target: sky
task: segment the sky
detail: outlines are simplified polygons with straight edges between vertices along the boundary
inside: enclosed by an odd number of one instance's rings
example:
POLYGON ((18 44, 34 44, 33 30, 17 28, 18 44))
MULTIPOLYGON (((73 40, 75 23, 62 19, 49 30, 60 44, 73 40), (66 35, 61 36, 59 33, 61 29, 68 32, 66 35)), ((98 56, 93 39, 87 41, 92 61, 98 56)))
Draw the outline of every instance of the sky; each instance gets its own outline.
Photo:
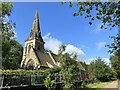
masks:
MULTIPOLYGON (((92 26, 88 25, 89 19, 85 19, 84 16, 82 16, 74 17, 73 14, 78 11, 78 7, 77 7, 74 2, 74 6, 71 8, 69 8, 68 4, 62 5, 61 6, 60 2, 42 2, 38 3, 28 2, 14 2, 13 5, 14 5, 12 13, 9 19, 16 23, 16 27, 15 30, 16 34, 16 38, 21 45, 24 46, 25 41, 29 35, 31 30, 34 17, 37 7, 38 9, 40 26, 40 30, 43 38, 45 42, 45 49, 50 50, 52 50, 56 55, 58 51, 61 44, 62 46, 62 44, 66 45, 66 52, 71 53, 69 54, 74 53, 78 55, 78 59, 87 63, 91 63, 89 62, 97 57, 101 57, 107 63, 109 63, 109 59, 110 55, 107 51, 110 49, 104 45, 108 44, 112 43, 112 39, 109 38, 109 36, 113 36, 114 35, 118 32, 118 28, 117 27, 112 30, 101 30, 100 28, 101 22, 96 20, 94 21, 93 22, 92 26)), ((91 13, 94 15, 95 14, 95 10, 91 13)))

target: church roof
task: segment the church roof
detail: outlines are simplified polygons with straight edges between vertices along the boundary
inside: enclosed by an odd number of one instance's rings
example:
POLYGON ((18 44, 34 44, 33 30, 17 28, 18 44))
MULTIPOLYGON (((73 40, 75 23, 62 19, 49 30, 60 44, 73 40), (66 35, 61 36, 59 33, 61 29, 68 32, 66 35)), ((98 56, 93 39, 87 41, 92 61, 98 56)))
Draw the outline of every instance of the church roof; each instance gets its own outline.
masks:
POLYGON ((33 39, 37 39, 41 41, 42 43, 43 41, 40 30, 39 21, 38 10, 37 8, 36 12, 33 23, 32 28, 32 29, 29 36, 26 41, 33 39))
POLYGON ((37 51, 35 50, 36 55, 38 58, 41 65, 42 66, 46 67, 50 67, 51 65, 51 67, 58 66, 56 65, 58 61, 57 56, 56 56, 53 54, 49 52, 45 52, 37 51))

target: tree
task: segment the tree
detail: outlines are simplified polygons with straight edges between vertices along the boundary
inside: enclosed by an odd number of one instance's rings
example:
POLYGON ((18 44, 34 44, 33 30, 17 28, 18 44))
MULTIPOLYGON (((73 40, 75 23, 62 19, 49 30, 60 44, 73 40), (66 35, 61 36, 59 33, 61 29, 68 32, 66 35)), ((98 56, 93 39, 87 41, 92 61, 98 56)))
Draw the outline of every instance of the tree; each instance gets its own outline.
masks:
POLYGON ((108 81, 114 79, 115 77, 115 72, 104 62, 101 58, 97 58, 95 61, 91 62, 89 66, 89 70, 90 70, 93 77, 92 76, 93 80, 105 81, 108 81))
POLYGON ((22 58, 22 46, 16 41, 15 36, 14 27, 15 29, 15 23, 12 22, 12 20, 7 20, 6 17, 9 17, 11 14, 13 6, 12 3, 8 2, 4 2, 0 3, 0 10, 2 10, 2 15, 0 15, 0 22, 2 25, 2 59, 3 59, 2 61, 3 69, 18 69, 19 66, 20 68, 20 62, 22 58))
POLYGON ((115 35, 117 36, 112 36, 110 37, 114 40, 113 43, 111 43, 110 45, 106 45, 110 48, 109 52, 112 54, 110 58, 111 64, 114 69, 115 70, 117 74, 117 78, 120 79, 120 37, 120 32, 118 32, 119 34, 115 35))
POLYGON ((22 53, 23 47, 15 40, 10 40, 10 42, 3 42, 4 47, 3 50, 2 57, 3 55, 3 60, 2 64, 4 69, 16 69, 20 68, 20 64, 22 59, 22 53))
POLYGON ((60 73, 62 73, 62 75, 64 82, 64 86, 65 84, 64 88, 72 88, 74 80, 77 76, 79 74, 80 68, 78 66, 78 62, 76 60, 76 55, 73 56, 75 57, 71 57, 71 55, 67 53, 64 53, 65 49, 65 47, 63 44, 60 48, 58 56, 59 56, 60 65, 61 69, 60 73))
MULTIPOLYGON (((88 2, 82 2, 78 1, 77 3, 69 2, 69 7, 72 8, 74 4, 77 5, 78 9, 78 11, 72 15, 77 16, 85 16, 85 18, 89 18, 90 20, 89 24, 92 25, 92 22, 96 19, 101 21, 102 22, 101 29, 104 29, 102 28, 107 29, 109 26, 111 30, 113 27, 120 26, 119 20, 120 20, 119 18, 120 14, 120 10, 118 9, 120 5, 120 3, 118 2, 93 2, 95 1, 91 2, 90 1, 88 2), (95 15, 91 13, 94 12, 95 14, 95 15)), ((62 4, 66 3, 67 2, 62 2, 62 4)))
POLYGON ((119 57, 117 53, 113 53, 115 54, 111 56, 110 59, 112 67, 113 67, 117 74, 118 79, 120 79, 120 62, 119 57))

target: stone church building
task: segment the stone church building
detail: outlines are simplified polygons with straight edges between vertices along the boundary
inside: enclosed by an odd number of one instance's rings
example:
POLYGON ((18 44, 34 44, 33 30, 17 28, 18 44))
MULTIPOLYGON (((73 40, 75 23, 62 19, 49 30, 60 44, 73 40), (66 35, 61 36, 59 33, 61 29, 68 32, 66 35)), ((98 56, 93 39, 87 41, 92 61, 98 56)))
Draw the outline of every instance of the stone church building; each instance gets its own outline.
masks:
POLYGON ((25 42, 25 44, 23 52, 23 56, 21 64, 21 68, 26 69, 42 69, 51 68, 55 66, 59 66, 59 63, 57 59, 57 55, 56 55, 53 53, 49 51, 47 53, 44 48, 45 41, 44 43, 43 39, 41 35, 41 32, 39 24, 39 21, 38 10, 37 10, 35 15, 32 27, 32 29, 29 36, 25 42))

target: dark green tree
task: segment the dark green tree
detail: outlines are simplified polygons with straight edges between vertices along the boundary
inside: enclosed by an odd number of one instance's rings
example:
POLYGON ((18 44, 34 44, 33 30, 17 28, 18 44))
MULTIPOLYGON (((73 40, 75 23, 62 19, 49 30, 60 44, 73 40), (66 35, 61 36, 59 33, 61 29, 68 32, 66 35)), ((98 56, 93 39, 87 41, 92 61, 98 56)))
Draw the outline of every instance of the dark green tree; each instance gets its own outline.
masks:
POLYGON ((20 64, 22 59, 22 53, 23 47, 15 40, 10 40, 10 42, 3 42, 4 47, 3 45, 4 48, 1 50, 3 50, 2 57, 3 55, 3 60, 2 64, 4 69, 16 69, 20 68, 20 64))
POLYGON ((120 79, 120 60, 118 59, 120 59, 117 53, 114 53, 110 58, 111 64, 115 71, 116 71, 118 79, 120 79))
POLYGON ((22 59, 22 46, 16 41, 15 36, 14 27, 15 29, 15 23, 12 22, 12 20, 7 20, 6 16, 7 17, 9 17, 11 14, 13 7, 12 3, 10 2, 1 2, 0 5, 0 10, 2 10, 2 14, 0 16, 0 22, 2 26, 2 61, 3 69, 18 69, 20 66, 20 62, 22 59))
POLYGON ((112 71, 114 70, 110 68, 101 58, 97 58, 96 60, 91 62, 89 66, 89 69, 91 72, 93 80, 105 81, 109 81, 110 80, 115 79, 116 75, 114 71, 112 71))

